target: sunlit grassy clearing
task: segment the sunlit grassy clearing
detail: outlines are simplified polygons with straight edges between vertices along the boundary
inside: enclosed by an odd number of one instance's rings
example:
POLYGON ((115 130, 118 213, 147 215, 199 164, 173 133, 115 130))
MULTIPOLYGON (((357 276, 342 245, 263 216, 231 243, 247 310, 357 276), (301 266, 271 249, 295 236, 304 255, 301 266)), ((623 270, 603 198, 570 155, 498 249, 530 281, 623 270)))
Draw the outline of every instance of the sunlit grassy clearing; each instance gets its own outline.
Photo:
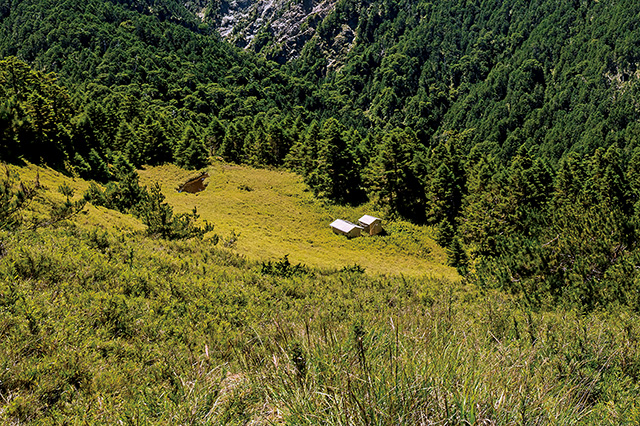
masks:
MULTIPOLYGON (((254 260, 279 259, 288 254, 291 261, 322 268, 339 268, 356 264, 363 266, 371 273, 442 277, 452 279, 458 278, 454 269, 446 266, 446 253, 431 239, 431 229, 402 222, 386 223, 386 227, 392 234, 386 237, 364 237, 350 240, 333 234, 328 226, 336 217, 354 221, 364 214, 383 215, 369 205, 355 207, 326 204, 316 200, 306 189, 300 178, 291 173, 215 163, 210 169, 207 190, 199 194, 177 193, 176 188, 195 173, 170 165, 140 170, 141 184, 148 185, 158 182, 176 212, 187 212, 196 207, 202 218, 216 225, 215 232, 223 237, 223 242, 234 232, 240 235, 234 250, 254 260)), ((64 183, 75 190, 73 200, 79 199, 88 187, 88 182, 77 178, 72 178, 48 168, 28 164, 24 167, 8 166, 9 170, 26 183, 34 184, 37 174, 44 189, 31 207, 33 214, 46 217, 52 203, 64 201, 64 196, 56 189, 64 183)), ((126 232, 139 231, 145 229, 138 219, 115 211, 87 204, 83 211, 72 219, 80 227, 126 232)))
POLYGON ((350 240, 333 234, 328 225, 337 217, 356 222, 363 214, 382 215, 368 204, 356 207, 328 205, 314 199, 305 187, 300 177, 292 173, 217 163, 209 167, 208 188, 199 194, 179 193, 175 189, 195 174, 172 165, 146 168, 140 171, 141 183, 146 186, 158 181, 168 201, 177 213, 191 211, 195 206, 203 219, 212 222, 216 227, 215 232, 225 240, 233 232, 240 234, 235 250, 251 259, 259 260, 278 259, 288 254, 291 261, 322 268, 338 268, 355 264, 365 267, 368 272, 386 274, 401 274, 415 276, 427 275, 455 279, 457 275, 454 269, 446 266, 446 254, 433 240, 428 229, 404 223, 386 223, 391 235, 384 237, 365 237, 350 240))
MULTIPOLYGON (((19 180, 28 186, 33 187, 37 178, 42 189, 38 194, 34 201, 24 213, 28 220, 33 217, 40 221, 46 221, 53 204, 64 202, 65 198, 58 190, 60 186, 65 184, 75 191, 71 201, 80 200, 90 183, 82 179, 69 177, 50 168, 38 166, 31 164, 25 164, 24 166, 6 165, 7 169, 19 180)), ((102 207, 97 207, 88 203, 81 212, 72 218, 75 224, 86 229, 92 229, 96 228, 108 231, 126 233, 144 230, 144 225, 135 217, 102 207)))

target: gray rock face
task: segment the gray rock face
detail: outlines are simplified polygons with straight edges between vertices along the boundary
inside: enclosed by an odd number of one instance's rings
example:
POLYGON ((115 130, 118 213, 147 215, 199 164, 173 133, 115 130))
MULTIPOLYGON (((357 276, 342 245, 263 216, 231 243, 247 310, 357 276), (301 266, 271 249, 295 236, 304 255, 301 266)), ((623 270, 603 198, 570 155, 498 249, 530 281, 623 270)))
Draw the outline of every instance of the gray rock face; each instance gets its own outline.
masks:
POLYGON ((208 0, 188 0, 183 2, 184 7, 188 10, 195 14, 201 21, 205 21, 206 14, 207 10, 208 0))
MULTIPOLYGON (((299 56, 306 43, 314 39, 318 25, 334 10, 337 0, 221 0, 218 13, 218 30, 222 37, 237 46, 257 51, 263 54, 268 58, 283 63, 299 56)), ((355 29, 344 24, 333 41, 315 39, 332 64, 339 63, 336 59, 347 53, 355 39, 355 29)))

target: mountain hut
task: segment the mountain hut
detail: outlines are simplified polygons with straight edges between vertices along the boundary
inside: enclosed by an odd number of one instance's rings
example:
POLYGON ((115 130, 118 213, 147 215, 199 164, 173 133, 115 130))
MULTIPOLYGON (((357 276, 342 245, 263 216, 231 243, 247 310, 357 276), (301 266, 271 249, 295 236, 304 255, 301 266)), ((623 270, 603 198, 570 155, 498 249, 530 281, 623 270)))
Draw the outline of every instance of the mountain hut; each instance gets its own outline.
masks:
POLYGON ((363 231, 368 234, 372 236, 381 233, 383 229, 381 223, 381 219, 368 215, 363 215, 359 220, 359 225, 363 227, 363 231))
POLYGON ((348 238, 359 237, 363 228, 350 222, 340 219, 338 219, 330 224, 330 226, 335 234, 348 236, 348 238))

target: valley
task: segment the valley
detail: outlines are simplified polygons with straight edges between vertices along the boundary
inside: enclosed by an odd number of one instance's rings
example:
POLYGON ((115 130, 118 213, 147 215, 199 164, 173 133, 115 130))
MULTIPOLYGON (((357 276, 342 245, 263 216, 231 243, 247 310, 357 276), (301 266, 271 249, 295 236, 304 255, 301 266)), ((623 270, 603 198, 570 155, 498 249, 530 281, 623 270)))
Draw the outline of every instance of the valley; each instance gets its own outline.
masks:
MULTIPOLYGON (((0 0, 0 425, 399 425, 620 425, 640 423, 640 73, 640 3, 632 0, 433 1, 413 0, 20 0, 0 0), (328 227, 338 219, 355 222, 364 214, 382 218, 383 234, 348 238, 328 227)), ((337 222, 347 232, 358 232, 352 223, 337 222)))

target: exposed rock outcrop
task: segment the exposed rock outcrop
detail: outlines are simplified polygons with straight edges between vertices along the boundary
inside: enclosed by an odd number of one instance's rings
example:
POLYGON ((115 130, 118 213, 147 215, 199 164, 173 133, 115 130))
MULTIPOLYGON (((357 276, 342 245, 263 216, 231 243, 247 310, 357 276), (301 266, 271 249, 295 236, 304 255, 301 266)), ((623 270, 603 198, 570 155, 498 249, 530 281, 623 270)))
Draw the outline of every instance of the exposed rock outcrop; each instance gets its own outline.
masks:
MULTIPOLYGON (((222 37, 238 46, 260 52, 270 59, 283 63, 299 56, 306 43, 317 37, 317 28, 335 8, 338 0, 221 0, 217 17, 218 29, 222 37)), ((343 25, 333 40, 315 40, 333 65, 342 62, 338 59, 347 53, 355 39, 355 26, 343 25)))

